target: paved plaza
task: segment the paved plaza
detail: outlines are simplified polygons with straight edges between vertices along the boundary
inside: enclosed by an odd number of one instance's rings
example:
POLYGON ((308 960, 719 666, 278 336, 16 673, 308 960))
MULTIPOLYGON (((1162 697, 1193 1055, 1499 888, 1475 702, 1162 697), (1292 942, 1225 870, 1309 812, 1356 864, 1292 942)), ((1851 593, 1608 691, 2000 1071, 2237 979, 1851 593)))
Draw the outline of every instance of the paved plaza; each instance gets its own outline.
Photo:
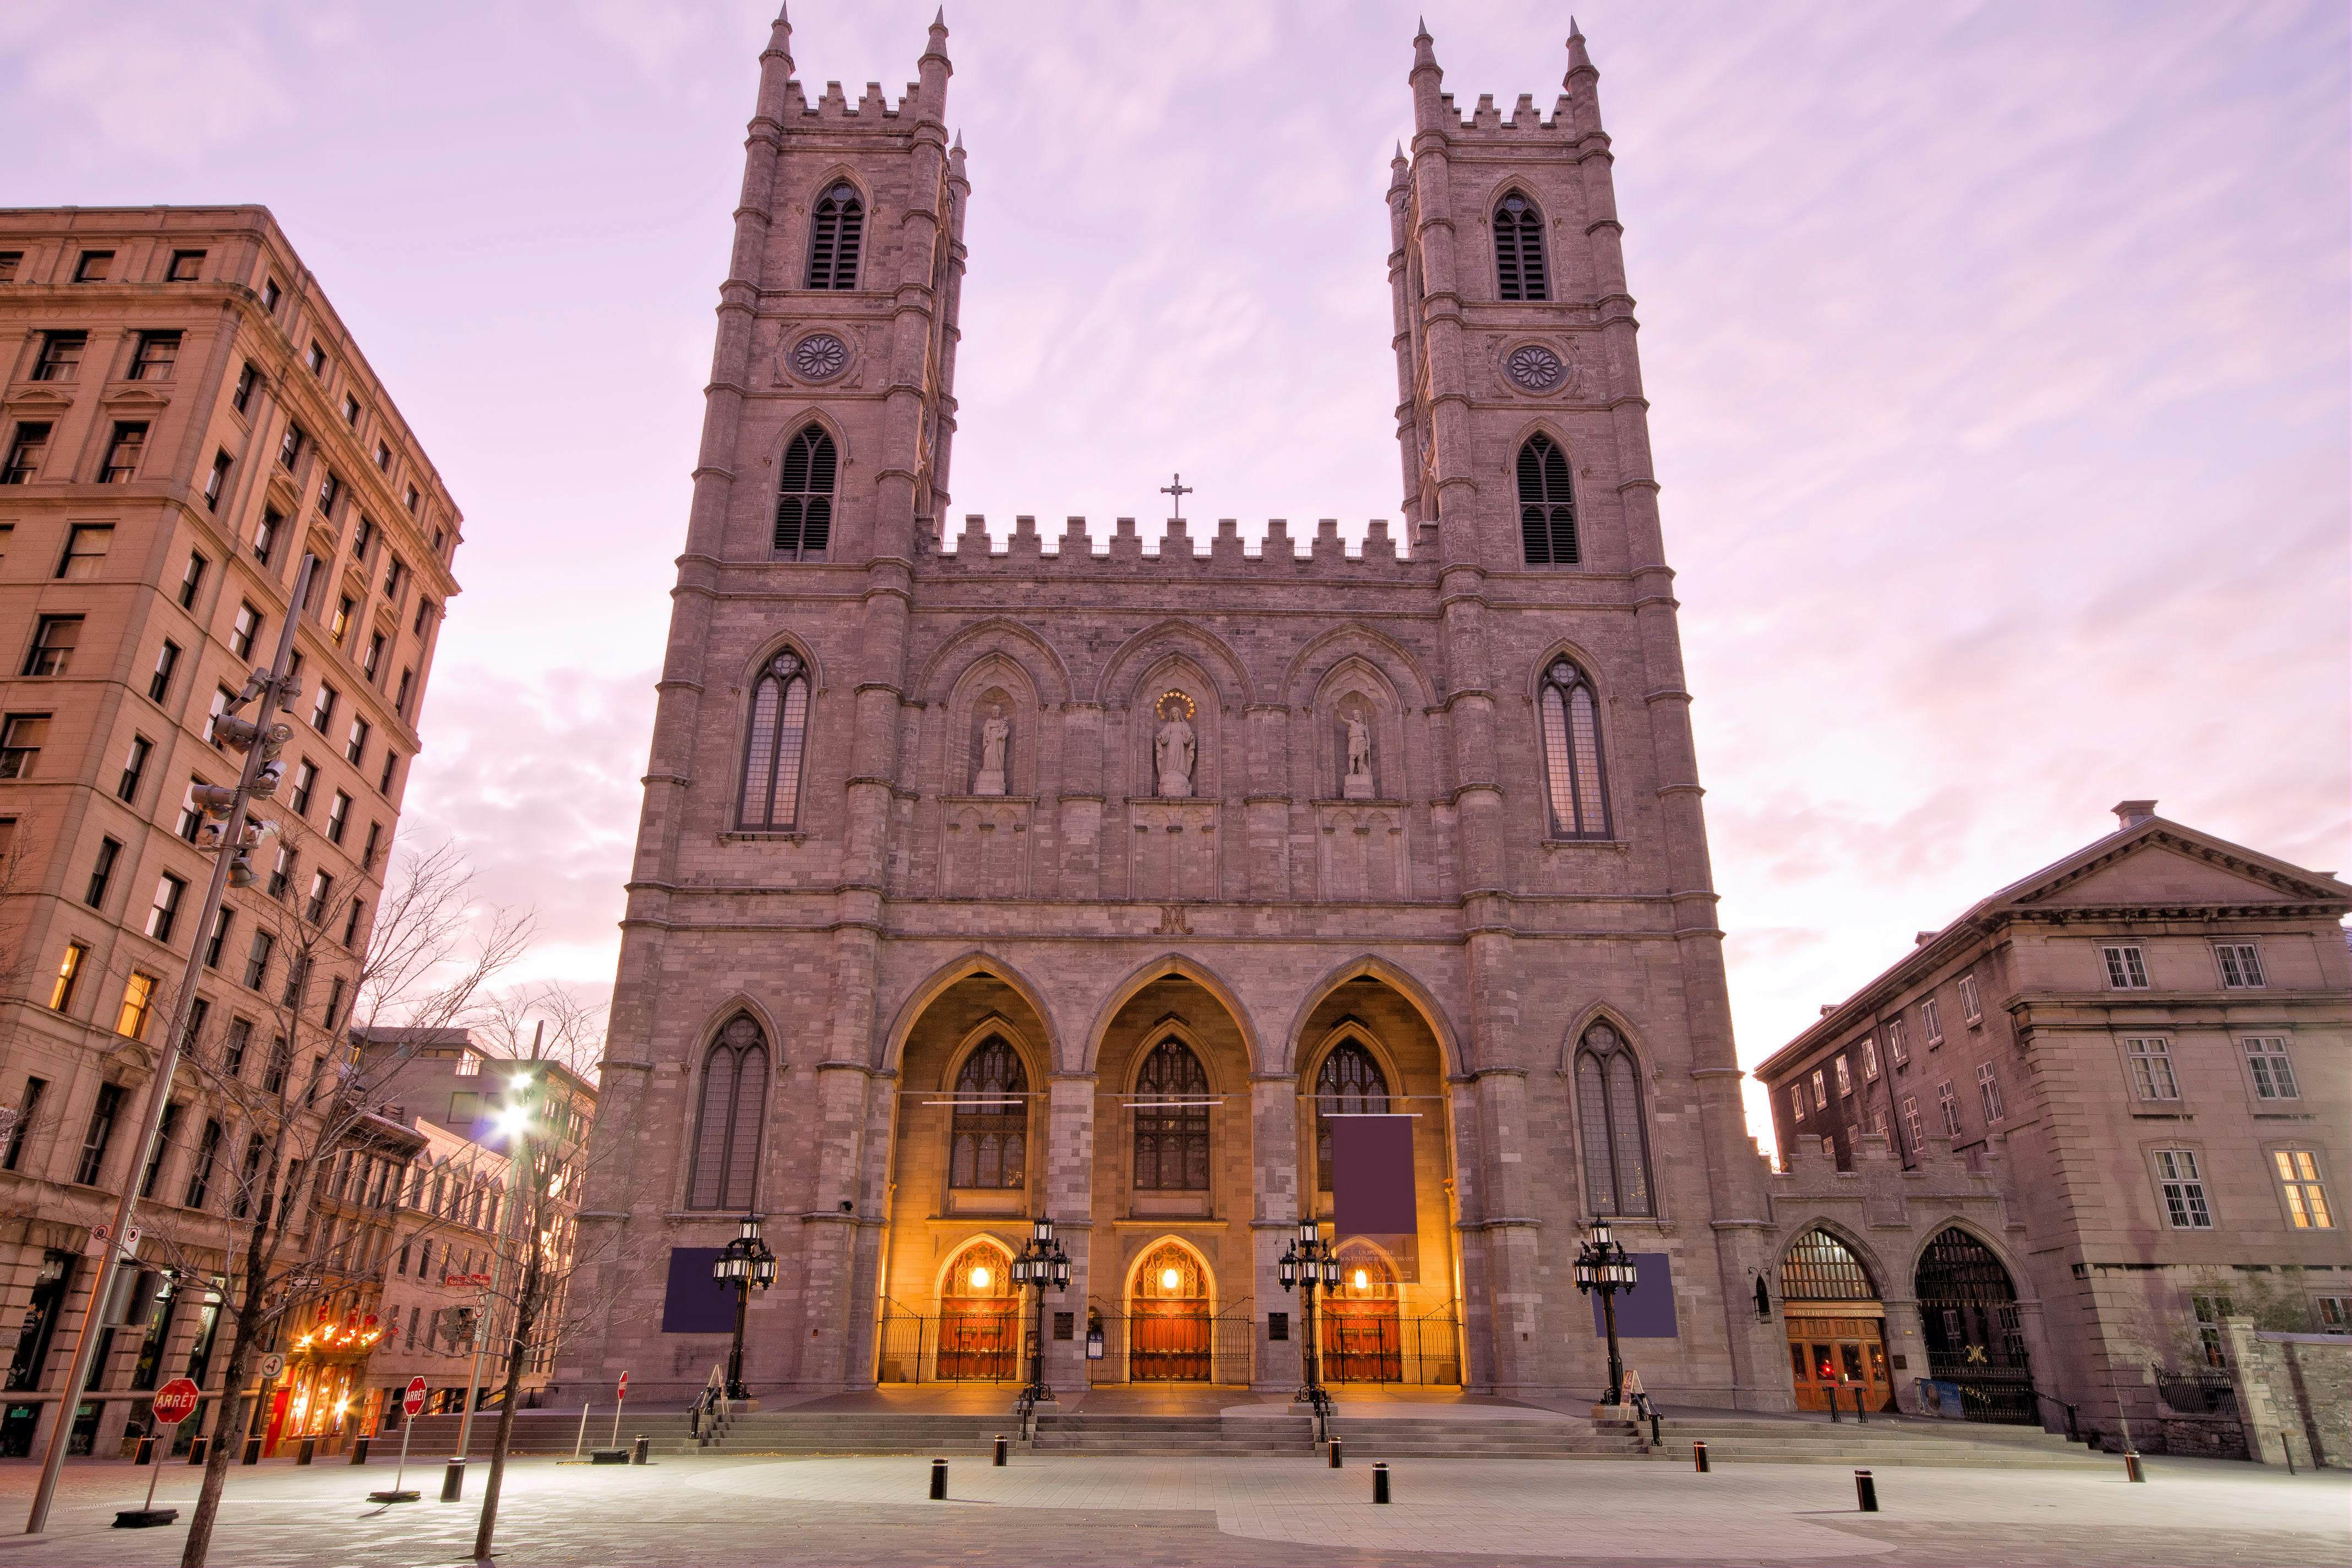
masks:
MULTIPOLYGON (((1320 1547, 1318 1560, 1368 1564, 1668 1563, 2340 1564, 2352 1559, 2352 1479, 2339 1472, 2298 1475, 2220 1461, 2154 1460, 2143 1487, 2115 1472, 1904 1468, 1879 1474, 1882 1513, 1858 1514, 1849 1469, 1822 1465, 1724 1465, 1704 1477, 1677 1463, 1415 1459, 1395 1464, 1393 1504, 1372 1506, 1370 1457, 1334 1473, 1320 1462, 1034 1456, 996 1470, 982 1458, 953 1460, 950 1501, 927 1500, 928 1458, 676 1458, 646 1468, 596 1468, 543 1459, 517 1460, 508 1474, 499 1542, 504 1564, 1288 1563, 1320 1547)), ((366 1489, 390 1484, 390 1467, 269 1465, 234 1472, 213 1562, 228 1564, 428 1564, 467 1561, 477 1510, 431 1500, 383 1510, 364 1501, 366 1489)), ((181 1530, 113 1531, 112 1510, 138 1502, 145 1472, 112 1463, 69 1467, 49 1535, 0 1540, 0 1564, 163 1564, 177 1561, 181 1530)), ((0 1500, 19 1522, 36 1468, 0 1466, 0 1500)), ((159 1502, 185 1504, 194 1494, 194 1471, 168 1468, 159 1502)), ((432 1498, 438 1470, 411 1471, 432 1498)))

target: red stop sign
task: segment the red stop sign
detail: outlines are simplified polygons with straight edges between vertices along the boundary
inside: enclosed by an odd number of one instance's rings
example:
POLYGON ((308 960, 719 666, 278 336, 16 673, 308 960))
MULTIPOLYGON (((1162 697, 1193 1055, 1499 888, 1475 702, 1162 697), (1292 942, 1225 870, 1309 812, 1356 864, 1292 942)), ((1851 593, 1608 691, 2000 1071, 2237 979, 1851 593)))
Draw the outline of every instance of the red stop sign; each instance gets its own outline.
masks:
POLYGON ((153 1420, 161 1425, 174 1426, 187 1419, 196 1409, 199 1400, 198 1384, 183 1375, 167 1382, 153 1397, 151 1413, 153 1420))
POLYGON ((628 1373, 625 1371, 619 1377, 616 1399, 625 1400, 628 1384, 628 1373))
POLYGON ((415 1417, 423 1412, 426 1400, 427 1389, 425 1381, 421 1375, 414 1377, 406 1388, 403 1399, 403 1410, 407 1416, 415 1417))

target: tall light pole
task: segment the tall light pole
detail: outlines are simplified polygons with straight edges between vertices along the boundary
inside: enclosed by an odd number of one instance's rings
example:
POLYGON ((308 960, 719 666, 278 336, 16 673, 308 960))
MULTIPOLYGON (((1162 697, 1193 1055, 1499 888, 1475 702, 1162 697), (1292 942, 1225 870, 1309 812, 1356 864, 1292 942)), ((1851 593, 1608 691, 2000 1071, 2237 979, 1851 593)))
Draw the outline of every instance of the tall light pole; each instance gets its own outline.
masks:
POLYGON ((739 1234, 713 1259, 713 1280, 723 1288, 732 1285, 738 1294, 726 1388, 727 1398, 740 1402, 749 1398, 742 1373, 749 1298, 754 1288, 764 1290, 772 1285, 776 1273, 776 1258, 762 1239, 761 1220, 754 1212, 744 1215, 739 1234))
MULTIPOLYGON (((455 1452, 445 1471, 442 1500, 456 1500, 462 1493, 465 1466, 469 1457, 470 1427, 478 1394, 483 1352, 490 1342, 509 1240, 517 1222, 518 1187, 522 1178, 537 1087, 533 1073, 527 1068, 510 1081, 509 1103, 497 1116, 499 1130, 508 1137, 509 1163, 491 1275, 476 1323, 467 1388, 455 1452)), ((545 1024, 541 1019, 535 1032, 532 1060, 536 1062, 545 1024)))
POLYGON ((1337 1289, 1340 1279, 1336 1243, 1323 1240, 1318 1222, 1311 1216, 1299 1220, 1297 1237, 1278 1261, 1279 1280, 1286 1293, 1296 1286, 1301 1290, 1304 1309, 1306 1342, 1302 1361, 1304 1382, 1298 1396, 1307 1401, 1319 1426, 1328 1427, 1329 1399, 1321 1381, 1316 1306, 1318 1289, 1337 1289))
POLYGON ((1616 1242, 1605 1219, 1594 1220, 1587 1241, 1582 1245, 1574 1264, 1574 1279, 1580 1293, 1601 1292, 1608 1348, 1609 1386, 1607 1404, 1613 1407, 1622 1404, 1623 1372, 1614 1311, 1614 1294, 1633 1289, 1637 1282, 1637 1268, 1622 1245, 1616 1242))
POLYGON ((1044 1364, 1045 1322, 1045 1293, 1049 1285, 1058 1293, 1067 1288, 1072 1264, 1055 1236, 1055 1222, 1046 1215, 1033 1220, 1033 1235, 1027 1246, 1012 1266, 1014 1283, 1035 1285, 1029 1382, 1019 1400, 1025 1409, 1054 1398, 1045 1380, 1044 1364))
POLYGON ((251 797, 273 795, 283 767, 276 753, 292 731, 271 718, 272 712, 294 710, 299 684, 289 672, 295 633, 320 564, 316 556, 304 554, 271 665, 253 670, 241 692, 215 727, 215 741, 245 750, 245 761, 235 790, 198 785, 196 800, 207 816, 225 816, 213 872, 194 923, 190 949, 163 1050, 150 1079, 135 1159, 127 1168, 110 1227, 102 1242, 96 1278, 81 1323, 28 1517, 26 1534, 44 1530, 77 1410, 87 1384, 119 1263, 127 1254, 137 1205, 138 1178, 152 1160, 195 1000, 204 949, 235 868, 246 868, 237 886, 251 880, 244 836, 251 797), (257 721, 248 723, 228 716, 258 699, 257 721))

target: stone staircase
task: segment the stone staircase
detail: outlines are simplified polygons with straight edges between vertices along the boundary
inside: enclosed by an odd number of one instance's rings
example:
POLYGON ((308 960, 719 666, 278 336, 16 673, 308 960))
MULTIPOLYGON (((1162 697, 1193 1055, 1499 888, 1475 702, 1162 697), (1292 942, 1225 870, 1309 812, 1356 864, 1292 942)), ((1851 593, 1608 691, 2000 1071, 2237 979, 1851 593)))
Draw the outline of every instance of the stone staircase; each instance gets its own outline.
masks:
POLYGON ((842 1455, 987 1454, 997 1434, 1018 1437, 1018 1422, 1011 1414, 965 1415, 844 1411, 797 1413, 788 1410, 734 1414, 698 1443, 690 1435, 688 1413, 673 1412, 648 1417, 644 1428, 654 1435, 656 1452, 741 1455, 842 1455))
POLYGON ((1694 1440, 1706 1443, 1710 1463, 1759 1463, 2032 1468, 2111 1468, 2119 1462, 2034 1427, 1875 1416, 1869 1421, 1747 1417, 1727 1412, 1720 1415, 1666 1417, 1662 1423, 1662 1456, 1689 1462, 1694 1440))
POLYGON ((1317 1452, 1310 1418, 1303 1414, 1242 1416, 1087 1414, 1082 1410, 1071 1413, 1041 1412, 1036 1418, 1033 1447, 1037 1453, 1074 1452, 1090 1455, 1312 1456, 1317 1452))
POLYGON ((1344 1410, 1332 1422, 1331 1434, 1343 1442, 1348 1458, 1365 1461, 1408 1457, 1570 1459, 1639 1459, 1648 1447, 1630 1424, 1611 1424, 1531 1413, 1528 1418, 1446 1416, 1350 1416, 1344 1410))

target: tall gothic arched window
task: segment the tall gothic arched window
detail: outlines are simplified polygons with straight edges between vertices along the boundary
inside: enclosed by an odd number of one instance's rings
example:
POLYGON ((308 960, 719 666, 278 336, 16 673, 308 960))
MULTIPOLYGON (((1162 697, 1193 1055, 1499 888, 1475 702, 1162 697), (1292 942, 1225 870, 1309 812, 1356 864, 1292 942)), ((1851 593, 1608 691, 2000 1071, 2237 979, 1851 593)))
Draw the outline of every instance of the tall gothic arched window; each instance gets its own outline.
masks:
POLYGON ((992 1036, 966 1058, 955 1082, 951 1132, 950 1186, 962 1189, 1016 1189, 1024 1185, 1028 1101, 1025 1071, 1018 1054, 1003 1037, 992 1036))
POLYGON ((1133 1149, 1135 1186, 1138 1191, 1204 1192, 1210 1189, 1210 1091, 1206 1073, 1192 1050, 1173 1037, 1161 1041, 1148 1056, 1136 1081, 1133 1149))
POLYGON ((1375 1058, 1361 1043, 1350 1039, 1340 1044, 1326 1056, 1315 1079, 1316 1142, 1319 1190, 1331 1191, 1331 1145, 1328 1118, 1335 1114, 1386 1114, 1390 1110, 1389 1085, 1375 1058))
POLYGON ((1576 1054, 1574 1079, 1588 1205, 1593 1215, 1647 1215, 1655 1213, 1638 1065, 1631 1049, 1612 1026, 1598 1022, 1587 1030, 1576 1054))
POLYGON ((796 826, 809 699, 809 681, 800 656, 787 648, 772 657, 754 684, 740 816, 740 827, 751 831, 782 831, 796 826))
POLYGON ((749 1210, 755 1201, 757 1167, 769 1075, 769 1058, 761 1027, 747 1015, 738 1015, 724 1026, 706 1055, 688 1195, 688 1208, 749 1210))
POLYGON ((817 202, 813 213, 806 288, 813 289, 846 290, 856 289, 864 216, 862 201, 855 186, 844 181, 830 187, 817 202))
POLYGON ((1540 213, 1524 195, 1515 191, 1499 202, 1493 217, 1499 297, 1505 300, 1543 301, 1549 299, 1540 213))
POLYGON ((778 557, 796 561, 822 559, 828 547, 837 474, 837 454, 834 441, 821 426, 812 423, 798 432, 787 447, 781 469, 772 547, 778 557))
POLYGON ((1517 460, 1517 478, 1521 516, 1524 560, 1528 565, 1575 565, 1580 560, 1570 466, 1561 447, 1540 431, 1523 443, 1517 460))
POLYGON ((1559 658, 1546 671, 1538 700, 1548 797, 1553 834, 1555 837, 1607 839, 1611 833, 1595 696, 1590 681, 1573 662, 1559 658))

